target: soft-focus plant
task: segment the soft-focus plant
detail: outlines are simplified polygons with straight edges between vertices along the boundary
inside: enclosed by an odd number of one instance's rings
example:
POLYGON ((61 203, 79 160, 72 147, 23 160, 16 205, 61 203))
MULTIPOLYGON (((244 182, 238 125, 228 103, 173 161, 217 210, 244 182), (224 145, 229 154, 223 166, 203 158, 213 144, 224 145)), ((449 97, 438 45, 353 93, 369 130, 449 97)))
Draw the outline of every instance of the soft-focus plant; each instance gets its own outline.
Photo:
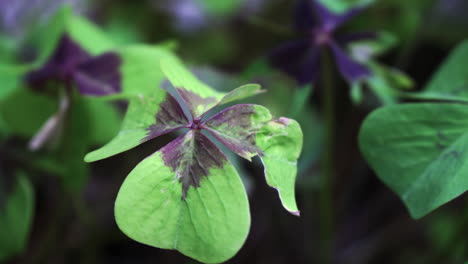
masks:
POLYGON ((240 248, 246 239, 250 224, 250 215, 246 193, 237 172, 217 145, 218 141, 236 154, 248 160, 258 155, 264 164, 267 183, 278 190, 283 206, 294 215, 299 215, 294 196, 294 186, 297 168, 296 164, 302 145, 302 132, 297 122, 287 118, 274 119, 266 108, 258 105, 240 104, 212 113, 218 106, 259 93, 260 85, 244 85, 226 94, 218 92, 198 80, 175 59, 161 60, 161 68, 174 87, 172 93, 158 88, 145 95, 131 100, 120 132, 114 139, 102 148, 90 153, 85 157, 85 161, 96 161, 120 153, 161 135, 181 130, 183 134, 143 161, 128 175, 119 192, 115 207, 116 221, 123 232, 139 242, 166 249, 175 249, 186 255, 206 263, 218 263, 231 258, 240 248))
POLYGON ((272 65, 295 77, 300 84, 315 82, 319 76, 321 65, 321 52, 325 49, 329 49, 333 54, 337 66, 342 76, 351 83, 357 82, 370 75, 370 71, 365 67, 351 58, 343 49, 342 47, 359 40, 372 38, 376 38, 376 34, 372 32, 356 33, 341 35, 337 35, 338 28, 360 13, 364 9, 360 7, 353 8, 342 13, 335 13, 330 10, 323 4, 317 0, 301 0, 296 7, 294 25, 297 30, 305 35, 302 39, 287 43, 279 47, 273 51, 270 58, 272 65))
POLYGON ((381 65, 374 58, 389 50, 396 41, 390 34, 370 31, 365 32, 342 33, 338 30, 366 9, 368 3, 347 4, 332 2, 324 2, 317 0, 299 0, 295 10, 294 21, 295 29, 303 36, 301 39, 288 42, 273 50, 269 57, 271 64, 275 67, 293 76, 299 84, 316 83, 324 69, 325 62, 324 52, 331 51, 336 65, 341 75, 349 84, 352 88, 350 92, 352 100, 359 104, 362 100, 362 88, 367 87, 385 104, 394 103, 397 95, 397 90, 401 88, 410 88, 412 84, 410 79, 405 75, 397 70, 381 65))

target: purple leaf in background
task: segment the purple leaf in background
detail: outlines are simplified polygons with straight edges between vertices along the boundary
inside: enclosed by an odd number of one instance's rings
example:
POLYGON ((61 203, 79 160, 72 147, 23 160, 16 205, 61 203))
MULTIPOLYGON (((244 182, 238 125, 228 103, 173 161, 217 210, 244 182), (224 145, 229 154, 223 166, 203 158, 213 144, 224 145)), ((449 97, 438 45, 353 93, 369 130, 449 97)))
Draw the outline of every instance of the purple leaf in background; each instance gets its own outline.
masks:
POLYGON ((100 96, 107 95, 116 93, 120 91, 120 78, 119 68, 122 61, 116 53, 107 53, 93 57, 84 50, 67 35, 65 34, 60 39, 56 48, 47 62, 39 69, 29 72, 26 76, 26 81, 34 88, 42 89, 46 83, 52 80, 59 81, 66 85, 74 84, 82 95, 100 96))
POLYGON ((71 81, 77 65, 91 58, 91 56, 72 40, 68 35, 63 35, 59 41, 56 48, 46 63, 39 69, 29 72, 26 76, 26 81, 34 88, 43 88, 48 81, 53 80, 57 80, 63 82, 71 81))
POLYGON ((346 55, 341 46, 345 46, 355 41, 366 39, 374 39, 377 34, 368 32, 343 35, 342 37, 336 34, 336 30, 345 23, 361 12, 363 8, 353 8, 341 14, 333 13, 317 0, 299 0, 295 10, 295 16, 294 23, 296 30, 305 36, 301 39, 288 42, 273 50, 269 56, 269 60, 272 66, 281 70, 295 78, 300 85, 313 82, 317 80, 321 64, 320 54, 326 49, 330 50, 333 54, 341 74, 346 80, 352 83, 357 81, 370 75, 370 71, 364 66, 355 61, 346 55))
POLYGON ((121 79, 120 74, 118 70, 122 60, 114 53, 106 53, 90 59, 80 64, 76 67, 76 71, 73 76, 79 92, 84 95, 101 96, 117 93, 122 89, 120 85, 121 79))
POLYGON ((71 39, 68 35, 64 34, 59 40, 56 48, 48 59, 41 68, 32 71, 26 74, 25 79, 28 84, 34 89, 43 91, 48 83, 52 81, 59 81, 63 86, 64 90, 60 93, 64 98, 61 99, 60 107, 55 115, 49 118, 43 126, 33 138, 30 142, 29 147, 32 150, 37 150, 47 143, 59 132, 65 121, 68 115, 68 110, 72 96, 71 88, 74 84, 81 95, 98 96, 103 96, 118 93, 121 89, 121 77, 119 71, 121 60, 117 54, 113 53, 105 53, 98 56, 92 56, 71 39))
POLYGON ((366 76, 370 74, 369 70, 361 64, 357 63, 350 57, 335 43, 331 43, 330 46, 333 52, 333 54, 337 63, 338 69, 341 74, 345 79, 350 81, 355 80, 359 76, 366 76))

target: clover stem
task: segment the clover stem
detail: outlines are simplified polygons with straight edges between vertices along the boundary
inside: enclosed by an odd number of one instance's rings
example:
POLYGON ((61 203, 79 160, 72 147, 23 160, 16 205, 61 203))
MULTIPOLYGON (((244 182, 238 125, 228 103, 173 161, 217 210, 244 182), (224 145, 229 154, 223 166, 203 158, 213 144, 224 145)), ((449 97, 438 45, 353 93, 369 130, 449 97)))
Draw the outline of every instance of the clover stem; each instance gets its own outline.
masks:
POLYGON ((327 49, 322 52, 322 62, 321 69, 322 71, 321 82, 323 94, 322 105, 323 114, 325 125, 325 143, 322 156, 321 172, 319 200, 320 220, 320 233, 322 245, 321 255, 322 253, 322 263, 332 263, 333 239, 333 205, 332 201, 333 197, 332 186, 333 188, 334 166, 334 161, 335 109, 335 97, 333 79, 333 67, 331 55, 327 49))

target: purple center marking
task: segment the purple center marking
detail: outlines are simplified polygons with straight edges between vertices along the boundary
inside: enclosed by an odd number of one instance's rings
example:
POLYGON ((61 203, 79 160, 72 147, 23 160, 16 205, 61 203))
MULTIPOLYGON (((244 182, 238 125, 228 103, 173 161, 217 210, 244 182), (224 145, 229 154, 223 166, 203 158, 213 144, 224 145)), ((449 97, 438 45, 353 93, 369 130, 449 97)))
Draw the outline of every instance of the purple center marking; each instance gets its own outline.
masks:
POLYGON ((193 120, 189 126, 190 129, 193 130, 200 130, 205 128, 202 121, 200 120, 202 119, 197 118, 193 120))

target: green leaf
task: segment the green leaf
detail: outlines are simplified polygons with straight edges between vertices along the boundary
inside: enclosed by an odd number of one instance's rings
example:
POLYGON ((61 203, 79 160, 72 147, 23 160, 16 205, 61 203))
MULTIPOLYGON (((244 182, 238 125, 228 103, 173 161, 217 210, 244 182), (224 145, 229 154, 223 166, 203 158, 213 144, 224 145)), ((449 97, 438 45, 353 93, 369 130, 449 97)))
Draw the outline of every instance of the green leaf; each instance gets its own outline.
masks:
MULTIPOLYGON (((153 94, 143 96, 139 98, 135 98, 131 100, 119 132, 111 141, 101 148, 85 155, 85 161, 90 162, 100 160, 112 156, 130 149, 150 139, 147 137, 149 134, 149 128, 153 125, 161 124, 156 119, 157 114, 162 110, 160 106, 162 102, 166 100, 169 96, 169 93, 164 90, 156 88, 153 92, 153 94)), ((175 123, 170 127, 178 127, 179 123, 175 123)))
POLYGON ((256 144, 263 151, 260 156, 265 168, 265 174, 267 182, 270 186, 278 190, 283 205, 291 214, 299 215, 299 211, 296 204, 295 195, 295 182, 297 171, 297 163, 301 150, 303 142, 303 137, 301 129, 298 123, 294 120, 283 117, 277 120, 273 120, 264 126, 256 136, 256 144))
POLYGON ((468 118, 468 106, 463 104, 450 104, 446 103, 436 104, 425 103, 427 104, 408 104, 385 107, 373 112, 364 122, 359 137, 361 151, 381 180, 397 193, 405 203, 414 219, 422 217, 438 207, 460 195, 468 189, 468 179, 466 175, 468 171, 468 118))
POLYGON ((32 186, 27 177, 23 175, 19 174, 13 191, 7 199, 6 203, 0 211, 0 226, 2 227, 0 230, 0 262, 6 261, 9 258, 21 253, 25 248, 28 238, 34 211, 34 194, 32 186))
MULTIPOLYGON (((194 151, 193 135, 190 131, 176 143, 172 142, 159 151, 144 160, 128 175, 119 192, 115 207, 115 215, 118 226, 125 234, 135 240, 148 245, 166 249, 175 249, 188 256, 205 263, 220 263, 232 257, 242 246, 247 236, 250 224, 250 218, 247 197, 241 181, 234 168, 218 150, 215 156, 224 160, 218 167, 212 167, 206 170, 207 176, 202 177, 197 187, 191 185, 183 199, 183 182, 187 163, 182 162, 174 169, 166 165, 168 161, 164 153, 178 150, 187 153, 194 151)), ((194 157, 185 157, 190 160, 194 157)))

